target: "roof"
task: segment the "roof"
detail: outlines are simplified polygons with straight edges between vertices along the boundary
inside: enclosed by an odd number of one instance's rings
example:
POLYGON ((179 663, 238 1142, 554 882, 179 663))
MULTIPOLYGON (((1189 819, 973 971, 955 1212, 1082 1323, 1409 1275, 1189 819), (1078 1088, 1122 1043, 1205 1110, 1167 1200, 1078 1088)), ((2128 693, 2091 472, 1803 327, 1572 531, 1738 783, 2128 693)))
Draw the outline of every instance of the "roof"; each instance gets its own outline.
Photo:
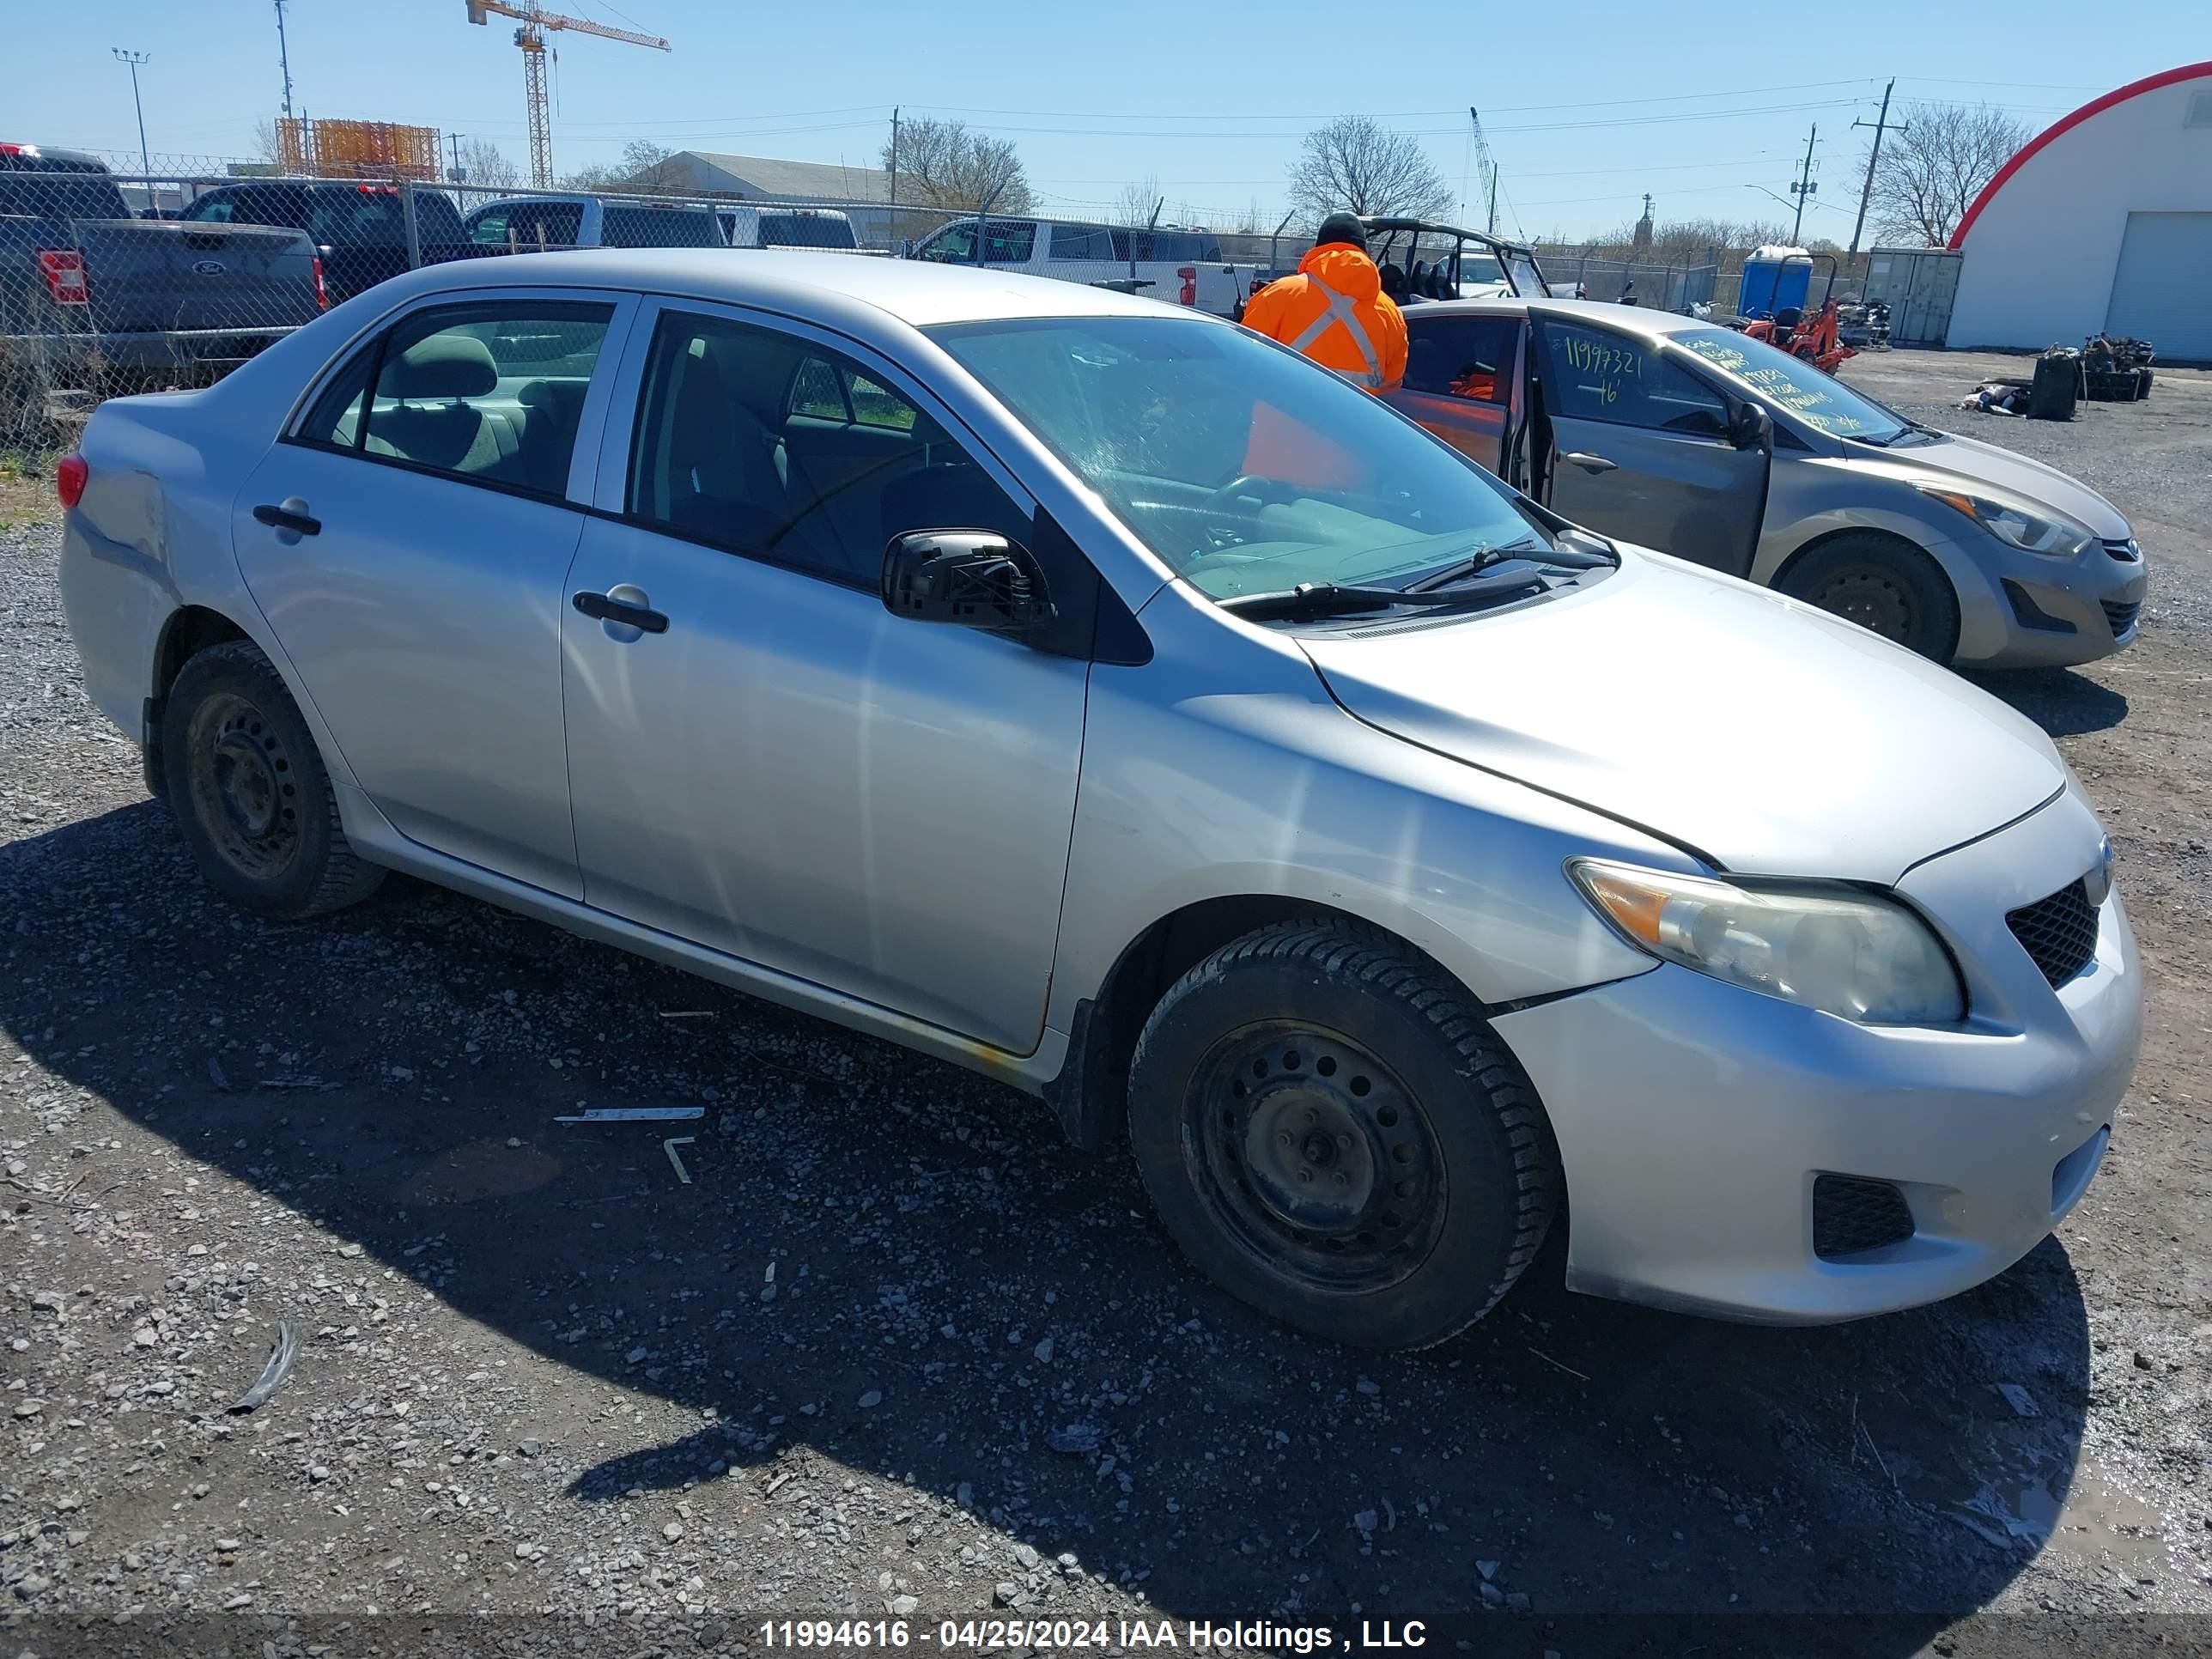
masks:
MULTIPOLYGON (((832 200, 888 204, 891 200, 890 173, 878 168, 687 150, 679 153, 672 161, 690 164, 696 174, 706 169, 725 175, 728 183, 717 185, 702 177, 694 178, 693 187, 733 190, 751 196, 823 201, 832 200)), ((662 162, 655 173, 664 173, 670 162, 662 162)))
POLYGON ((1500 295, 1480 299, 1419 302, 1401 307, 1407 317, 1460 314, 1517 315, 1534 310, 1543 315, 1585 320, 1650 336, 1663 336, 1717 326, 1709 320, 1651 307, 1624 306, 1610 301, 1500 295))
POLYGON ((631 250, 597 249, 497 256, 424 267, 379 286, 380 295, 405 283, 409 299, 421 294, 488 287, 572 286, 611 288, 749 306, 862 331, 884 318, 916 327, 969 321, 1103 315, 1174 316, 1212 325, 1218 320, 1182 307, 1080 284, 994 270, 837 253, 711 248, 631 250))
POLYGON ((1966 235, 1985 207, 2026 163, 2066 134, 2096 116, 2138 96, 2191 80, 2212 77, 2212 60, 2169 70, 2131 82, 2104 94, 2060 118, 2024 146, 1998 170, 1963 214, 1948 244, 1952 250, 1962 249, 1966 235))

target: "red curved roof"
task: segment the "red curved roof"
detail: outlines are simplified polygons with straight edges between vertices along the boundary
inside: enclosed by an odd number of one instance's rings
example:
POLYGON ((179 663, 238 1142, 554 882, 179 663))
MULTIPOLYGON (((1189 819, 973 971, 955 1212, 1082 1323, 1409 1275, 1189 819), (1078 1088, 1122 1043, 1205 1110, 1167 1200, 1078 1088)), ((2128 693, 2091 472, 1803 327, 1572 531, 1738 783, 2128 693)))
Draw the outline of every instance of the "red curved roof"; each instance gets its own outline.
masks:
POLYGON ((1984 207, 2027 161, 2072 129, 2106 111, 2138 95, 2192 79, 2212 76, 2212 60, 2169 70, 2132 82, 2102 95, 2061 118, 2033 139, 2003 165, 1968 207, 1947 245, 1954 251, 1962 247, 1966 234, 1984 207))

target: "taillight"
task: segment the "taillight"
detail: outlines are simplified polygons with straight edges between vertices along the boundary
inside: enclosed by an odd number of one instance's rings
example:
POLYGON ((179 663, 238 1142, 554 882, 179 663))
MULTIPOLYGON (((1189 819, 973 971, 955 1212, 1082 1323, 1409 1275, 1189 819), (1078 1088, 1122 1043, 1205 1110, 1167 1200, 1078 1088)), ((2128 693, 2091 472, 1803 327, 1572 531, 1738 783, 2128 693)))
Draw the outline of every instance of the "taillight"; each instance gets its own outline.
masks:
POLYGON ((312 258, 313 281, 319 309, 327 309, 328 303, 325 276, 324 264, 319 255, 312 258))
POLYGON ((1180 302, 1187 306, 1195 305, 1197 296, 1197 272, 1195 267, 1185 266, 1179 269, 1177 272, 1181 285, 1180 293, 1180 302))
POLYGON ((55 478, 57 495, 64 509, 74 509, 82 499, 88 480, 88 465, 82 455, 73 453, 62 459, 57 466, 55 478))
POLYGON ((72 249, 40 249, 33 255, 52 301, 60 305, 87 305, 89 301, 88 280, 81 252, 72 249))

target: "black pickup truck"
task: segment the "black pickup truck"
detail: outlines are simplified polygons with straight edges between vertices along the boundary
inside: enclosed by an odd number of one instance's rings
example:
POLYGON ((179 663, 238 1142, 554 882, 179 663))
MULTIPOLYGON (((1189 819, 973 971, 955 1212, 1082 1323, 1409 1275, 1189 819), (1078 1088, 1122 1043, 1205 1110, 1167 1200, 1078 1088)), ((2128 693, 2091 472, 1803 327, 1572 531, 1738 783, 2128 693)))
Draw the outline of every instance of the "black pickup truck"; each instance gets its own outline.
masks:
POLYGON ((0 369, 33 369, 47 385, 76 385, 89 371, 88 389, 107 392, 216 374, 319 314, 324 307, 322 279, 312 243, 297 231, 187 223, 135 217, 106 167, 94 155, 24 144, 0 143, 0 369))
MULTIPOLYGON (((291 227, 304 231, 315 245, 323 264, 330 303, 336 305, 411 266, 403 198, 397 185, 327 180, 271 179, 222 186, 204 192, 185 206, 179 217, 186 223, 291 227)), ((434 188, 415 190, 416 237, 422 264, 477 256, 452 199, 434 188)))

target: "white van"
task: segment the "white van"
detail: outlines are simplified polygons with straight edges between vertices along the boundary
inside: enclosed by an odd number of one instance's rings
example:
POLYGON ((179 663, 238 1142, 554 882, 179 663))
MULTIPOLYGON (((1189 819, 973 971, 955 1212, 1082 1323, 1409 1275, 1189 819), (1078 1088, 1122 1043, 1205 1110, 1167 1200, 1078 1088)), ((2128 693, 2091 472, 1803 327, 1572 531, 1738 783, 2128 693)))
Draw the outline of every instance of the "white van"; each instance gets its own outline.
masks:
POLYGON ((861 247, 849 216, 836 210, 776 206, 718 206, 714 210, 729 246, 746 248, 791 247, 820 251, 860 252, 861 247))
POLYGON ((984 224, 978 249, 978 221, 972 217, 947 223, 915 246, 910 257, 939 263, 984 264, 1091 285, 1109 287, 1230 317, 1249 292, 1255 267, 1224 262, 1218 237, 1200 229, 1117 226, 1053 219, 993 216, 984 224))

